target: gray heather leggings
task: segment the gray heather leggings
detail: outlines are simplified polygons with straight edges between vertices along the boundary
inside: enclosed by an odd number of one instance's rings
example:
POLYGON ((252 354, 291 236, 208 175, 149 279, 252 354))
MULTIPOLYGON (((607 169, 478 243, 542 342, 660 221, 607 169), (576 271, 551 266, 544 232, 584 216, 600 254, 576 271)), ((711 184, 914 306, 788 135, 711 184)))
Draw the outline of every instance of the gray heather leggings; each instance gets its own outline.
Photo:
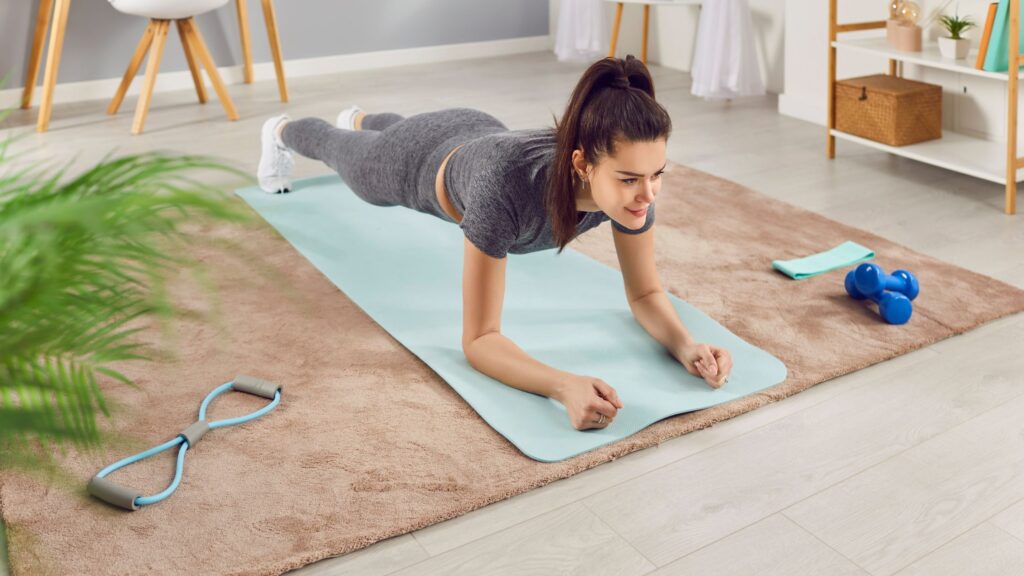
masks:
POLYGON ((471 108, 452 108, 418 114, 406 118, 394 113, 365 114, 359 131, 340 129, 320 118, 310 117, 288 121, 280 136, 287 147, 306 157, 321 160, 337 172, 345 182, 361 199, 378 206, 403 206, 452 221, 438 204, 435 192, 435 177, 443 159, 454 147, 479 136, 509 130, 504 124, 493 116, 471 108))

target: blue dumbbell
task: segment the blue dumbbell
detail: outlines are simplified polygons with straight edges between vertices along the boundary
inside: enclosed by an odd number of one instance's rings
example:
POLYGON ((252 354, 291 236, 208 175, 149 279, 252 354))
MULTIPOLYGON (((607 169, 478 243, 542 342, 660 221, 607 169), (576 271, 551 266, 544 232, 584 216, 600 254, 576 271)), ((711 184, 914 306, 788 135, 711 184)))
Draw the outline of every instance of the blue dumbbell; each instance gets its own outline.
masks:
POLYGON ((845 288, 849 295, 857 300, 870 299, 878 304, 881 317, 889 324, 904 324, 910 319, 913 310, 910 298, 900 292, 882 291, 872 293, 865 295, 858 287, 855 280, 856 270, 850 270, 845 279, 845 288))
POLYGON ((880 293, 884 291, 893 291, 901 293, 910 300, 914 300, 919 295, 919 282, 913 274, 905 270, 895 270, 892 275, 885 274, 881 267, 867 262, 857 267, 854 273, 855 285, 860 294, 865 295, 880 293))
POLYGON ((863 300, 867 298, 856 286, 855 277, 855 269, 850 269, 845 277, 844 285, 848 295, 856 300, 863 300))
POLYGON ((885 291, 869 295, 870 299, 878 304, 880 314, 887 323, 898 325, 905 324, 911 317, 913 309, 910 299, 906 296, 898 292, 885 291))

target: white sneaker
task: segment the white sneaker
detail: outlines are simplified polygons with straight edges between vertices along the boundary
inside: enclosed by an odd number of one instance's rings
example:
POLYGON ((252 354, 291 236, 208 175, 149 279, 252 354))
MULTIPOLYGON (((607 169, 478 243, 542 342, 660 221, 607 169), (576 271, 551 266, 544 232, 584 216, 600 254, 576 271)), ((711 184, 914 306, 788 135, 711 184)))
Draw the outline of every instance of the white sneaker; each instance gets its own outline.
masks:
POLYGON ((355 105, 352 106, 341 111, 338 115, 336 121, 336 127, 344 129, 353 130, 355 129, 355 117, 360 113, 364 112, 362 109, 355 105))
POLYGON ((263 125, 261 133, 261 156, 257 172, 258 183, 262 190, 269 193, 285 193, 290 192, 291 188, 290 178, 295 165, 293 152, 278 139, 276 129, 282 121, 291 120, 287 113, 267 119, 263 125))

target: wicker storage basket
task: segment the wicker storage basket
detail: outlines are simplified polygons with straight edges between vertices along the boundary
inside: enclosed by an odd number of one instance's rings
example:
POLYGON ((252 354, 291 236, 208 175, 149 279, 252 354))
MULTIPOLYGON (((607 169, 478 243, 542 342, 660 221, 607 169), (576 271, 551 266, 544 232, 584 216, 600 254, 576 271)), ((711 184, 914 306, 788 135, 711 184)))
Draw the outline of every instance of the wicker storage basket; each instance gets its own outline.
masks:
POLYGON ((835 81, 835 126, 837 130, 894 146, 900 146, 940 138, 942 129, 942 87, 937 85, 881 74, 835 81))

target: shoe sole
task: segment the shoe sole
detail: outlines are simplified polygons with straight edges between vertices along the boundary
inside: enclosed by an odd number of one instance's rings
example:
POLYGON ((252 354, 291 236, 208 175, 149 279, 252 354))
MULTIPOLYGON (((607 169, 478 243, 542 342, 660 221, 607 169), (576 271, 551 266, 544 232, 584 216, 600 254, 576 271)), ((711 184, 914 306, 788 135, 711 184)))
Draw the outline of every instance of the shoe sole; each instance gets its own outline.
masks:
MULTIPOLYGON (((260 189, 269 194, 278 194, 289 193, 291 190, 290 185, 286 185, 279 181, 270 180, 273 184, 273 185, 265 187, 263 183, 259 182, 259 178, 257 174, 257 179, 260 189)), ((272 127, 270 135, 266 134, 266 124, 263 130, 263 134, 261 134, 261 139, 265 139, 267 137, 274 139, 273 129, 272 127)), ((276 145, 276 141, 275 143, 272 145, 276 145)))

